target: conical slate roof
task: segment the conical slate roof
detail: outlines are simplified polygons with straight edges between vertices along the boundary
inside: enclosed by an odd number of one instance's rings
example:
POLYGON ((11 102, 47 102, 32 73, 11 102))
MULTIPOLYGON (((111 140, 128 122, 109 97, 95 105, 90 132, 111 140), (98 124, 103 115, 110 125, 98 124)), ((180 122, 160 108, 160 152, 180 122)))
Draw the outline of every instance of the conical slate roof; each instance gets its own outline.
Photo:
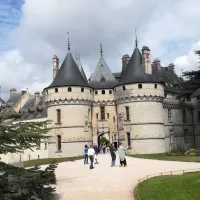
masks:
POLYGON ((90 79, 89 85, 95 89, 111 89, 115 86, 117 85, 117 81, 110 70, 102 55, 101 56, 95 70, 90 79))
POLYGON ((154 75, 150 74, 146 74, 143 66, 142 65, 142 57, 141 53, 138 48, 139 47, 136 47, 130 59, 128 64, 124 70, 122 72, 121 79, 120 77, 119 85, 134 83, 149 83, 154 82, 152 83, 159 82, 160 82, 158 78, 154 77, 154 75))
POLYGON ((83 86, 88 87, 88 83, 86 81, 83 77, 79 69, 72 56, 70 52, 69 51, 63 62, 55 78, 51 84, 47 87, 49 88, 63 86, 83 86))
POLYGON ((81 63, 80 60, 77 60, 77 65, 85 81, 88 82, 88 81, 83 68, 81 63))

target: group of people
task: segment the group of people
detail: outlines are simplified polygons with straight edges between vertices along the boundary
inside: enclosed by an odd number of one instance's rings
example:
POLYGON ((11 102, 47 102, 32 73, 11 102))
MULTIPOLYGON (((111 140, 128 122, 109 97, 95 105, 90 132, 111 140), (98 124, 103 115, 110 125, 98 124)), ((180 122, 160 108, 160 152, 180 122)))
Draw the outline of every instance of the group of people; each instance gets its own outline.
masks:
MULTIPOLYGON (((126 167, 127 166, 127 162, 125 157, 125 153, 129 146, 125 148, 121 142, 120 145, 118 149, 116 149, 114 143, 112 143, 109 148, 109 151, 111 155, 111 167, 114 167, 116 162, 116 154, 117 150, 118 152, 120 163, 121 168, 122 166, 126 167)), ((89 164, 88 161, 89 158, 90 160, 90 169, 92 169, 94 168, 94 164, 98 164, 97 156, 100 151, 98 146, 96 145, 90 145, 90 147, 89 149, 87 145, 85 145, 84 152, 85 157, 84 160, 84 164, 89 164)), ((106 148, 105 149, 106 151, 106 148)))

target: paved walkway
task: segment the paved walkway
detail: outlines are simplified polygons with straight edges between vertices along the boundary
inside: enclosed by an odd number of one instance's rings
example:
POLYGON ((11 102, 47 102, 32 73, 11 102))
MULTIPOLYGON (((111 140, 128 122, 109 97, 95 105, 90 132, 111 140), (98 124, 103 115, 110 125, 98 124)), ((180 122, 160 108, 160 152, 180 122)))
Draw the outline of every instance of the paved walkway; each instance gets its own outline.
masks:
MULTIPOLYGON (((68 162, 60 163, 56 171, 57 181, 57 192, 60 197, 59 200, 92 200, 96 199, 101 200, 133 200, 133 189, 136 184, 138 179, 142 178, 147 175, 152 174, 176 170, 191 169, 196 168, 200 168, 200 163, 179 162, 169 161, 164 161, 152 160, 133 158, 127 157, 127 162, 128 166, 126 168, 117 166, 115 167, 111 167, 110 164, 111 159, 109 154, 107 155, 99 155, 98 158, 99 164, 95 165, 95 169, 91 170, 89 169, 89 165, 84 165, 83 160, 79 160, 74 162, 68 162)), ((119 163, 118 158, 116 163, 119 163)))

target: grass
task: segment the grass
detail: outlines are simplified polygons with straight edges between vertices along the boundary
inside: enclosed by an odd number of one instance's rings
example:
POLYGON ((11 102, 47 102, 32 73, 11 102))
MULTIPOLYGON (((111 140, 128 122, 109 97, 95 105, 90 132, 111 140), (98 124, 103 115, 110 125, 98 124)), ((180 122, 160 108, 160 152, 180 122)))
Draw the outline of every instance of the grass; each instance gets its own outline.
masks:
MULTIPOLYGON (((71 161, 71 157, 65 157, 63 158, 53 158, 41 159, 26 161, 22 162, 24 163, 24 167, 30 167, 34 166, 43 165, 55 163, 59 163, 69 161, 71 161)), ((83 159, 83 156, 77 156, 79 157, 75 157, 75 160, 83 159)))
POLYGON ((164 153, 160 154, 128 154, 127 156, 138 158, 149 159, 161 160, 174 161, 190 162, 200 162, 200 156, 169 156, 164 153))
POLYGON ((186 173, 182 175, 166 176, 155 177, 144 181, 139 184, 138 187, 139 197, 140 195, 141 200, 199 200, 200 198, 200 172, 194 172, 190 173, 186 173))

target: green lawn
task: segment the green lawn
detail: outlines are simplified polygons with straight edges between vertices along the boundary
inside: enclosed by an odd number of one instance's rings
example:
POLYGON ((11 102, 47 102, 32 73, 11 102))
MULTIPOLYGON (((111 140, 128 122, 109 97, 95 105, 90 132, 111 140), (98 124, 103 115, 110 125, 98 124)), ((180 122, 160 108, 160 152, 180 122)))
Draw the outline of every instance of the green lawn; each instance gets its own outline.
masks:
POLYGON ((139 184, 138 188, 138 192, 141 199, 142 200, 199 200, 200 198, 200 172, 195 172, 191 173, 187 173, 182 175, 166 176, 155 177, 144 181, 139 184))
POLYGON ((200 156, 169 156, 164 153, 165 154, 128 154, 127 156, 138 158, 149 159, 163 160, 174 161, 192 162, 200 162, 200 156))
MULTIPOLYGON (((24 161, 24 167, 30 167, 38 165, 42 165, 56 163, 64 162, 69 161, 72 159, 68 157, 64 157, 66 158, 53 158, 41 159, 26 161, 24 161)), ((75 157, 75 160, 83 159, 83 156, 77 156, 79 157, 75 157)))

